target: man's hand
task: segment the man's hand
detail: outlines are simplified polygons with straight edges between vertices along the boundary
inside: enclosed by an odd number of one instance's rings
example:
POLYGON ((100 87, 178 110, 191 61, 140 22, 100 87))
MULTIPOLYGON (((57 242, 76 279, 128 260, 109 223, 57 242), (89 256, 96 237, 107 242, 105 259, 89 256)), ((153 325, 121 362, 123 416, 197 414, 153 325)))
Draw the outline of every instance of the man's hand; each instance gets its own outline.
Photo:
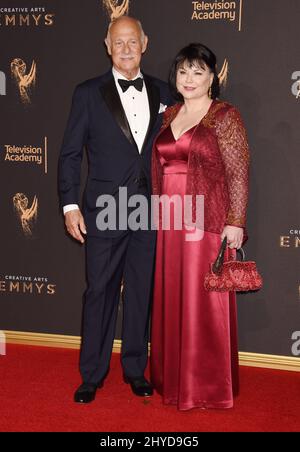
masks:
POLYGON ((228 225, 226 226, 225 226, 221 235, 221 239, 222 241, 225 237, 227 237, 227 241, 229 248, 234 249, 234 248, 239 249, 241 248, 243 240, 243 228, 228 225))
POLYGON ((79 241, 83 244, 85 240, 84 239, 82 235, 87 233, 85 224, 84 219, 79 209, 75 209, 70 211, 65 214, 65 223, 68 233, 75 239, 79 241))

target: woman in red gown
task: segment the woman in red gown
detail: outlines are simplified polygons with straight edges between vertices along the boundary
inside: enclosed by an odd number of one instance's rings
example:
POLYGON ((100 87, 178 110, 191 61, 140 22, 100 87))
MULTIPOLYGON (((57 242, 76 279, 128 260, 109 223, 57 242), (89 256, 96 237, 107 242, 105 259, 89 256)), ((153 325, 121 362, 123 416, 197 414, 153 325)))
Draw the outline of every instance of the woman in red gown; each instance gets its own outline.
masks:
POLYGON ((179 196, 182 200, 186 194, 192 197, 192 217, 195 227, 185 224, 181 230, 174 224, 174 207, 171 203, 170 228, 165 231, 161 224, 158 229, 152 322, 151 355, 151 379, 155 389, 162 395, 164 404, 174 404, 181 410, 196 408, 229 408, 233 406, 233 398, 238 392, 238 362, 236 302, 234 293, 207 292, 204 288, 204 277, 218 253, 222 239, 226 236, 230 248, 239 249, 245 239, 245 223, 248 194, 248 178, 249 156, 246 133, 238 110, 228 103, 217 100, 219 92, 219 82, 216 70, 216 57, 208 48, 200 44, 190 44, 177 55, 170 73, 170 84, 179 102, 165 111, 163 125, 154 145, 152 164, 153 190, 154 195, 179 196), (204 195, 204 221, 202 230, 196 222, 195 195, 204 195), (187 233, 195 238, 187 240, 187 233))

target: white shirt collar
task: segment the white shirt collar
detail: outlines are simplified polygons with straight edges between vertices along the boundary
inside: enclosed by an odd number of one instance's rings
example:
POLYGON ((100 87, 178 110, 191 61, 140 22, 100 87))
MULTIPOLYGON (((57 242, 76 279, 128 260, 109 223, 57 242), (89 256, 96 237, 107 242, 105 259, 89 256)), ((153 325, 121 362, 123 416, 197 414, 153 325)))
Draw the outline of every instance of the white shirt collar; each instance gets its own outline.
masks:
MULTIPOLYGON (((116 82, 119 80, 117 79, 129 80, 126 77, 119 72, 113 67, 112 68, 112 72, 116 82)), ((140 77, 143 78, 143 73, 142 75, 141 70, 139 70, 138 74, 131 80, 134 80, 140 77)))

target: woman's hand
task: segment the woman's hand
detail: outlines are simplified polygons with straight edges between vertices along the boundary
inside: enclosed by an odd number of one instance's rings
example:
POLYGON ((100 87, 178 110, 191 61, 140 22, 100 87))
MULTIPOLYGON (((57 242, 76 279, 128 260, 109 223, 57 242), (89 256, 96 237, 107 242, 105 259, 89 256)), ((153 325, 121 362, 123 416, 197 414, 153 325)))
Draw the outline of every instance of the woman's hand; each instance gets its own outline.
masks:
POLYGON ((221 235, 222 242, 226 235, 227 238, 227 242, 229 246, 229 248, 234 249, 240 249, 242 245, 243 239, 243 228, 229 225, 225 226, 221 235))

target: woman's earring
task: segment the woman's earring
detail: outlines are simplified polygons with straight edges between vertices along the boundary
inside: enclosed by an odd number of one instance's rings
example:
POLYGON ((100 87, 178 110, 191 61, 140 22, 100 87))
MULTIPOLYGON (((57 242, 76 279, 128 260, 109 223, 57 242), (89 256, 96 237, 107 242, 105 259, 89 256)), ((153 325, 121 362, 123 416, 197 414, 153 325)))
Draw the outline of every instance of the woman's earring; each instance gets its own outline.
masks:
POLYGON ((208 92, 209 99, 210 98, 212 98, 212 90, 211 85, 208 92))

